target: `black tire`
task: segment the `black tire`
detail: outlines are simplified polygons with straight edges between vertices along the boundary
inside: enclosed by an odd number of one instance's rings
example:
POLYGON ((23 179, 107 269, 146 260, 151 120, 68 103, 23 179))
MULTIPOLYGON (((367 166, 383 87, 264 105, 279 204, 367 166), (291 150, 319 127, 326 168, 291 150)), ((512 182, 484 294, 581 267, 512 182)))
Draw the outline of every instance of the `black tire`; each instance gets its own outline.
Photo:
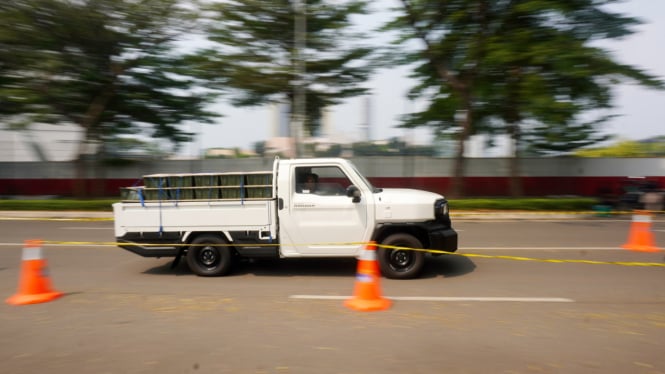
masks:
POLYGON ((222 238, 212 235, 203 235, 194 240, 188 250, 186 257, 188 266, 192 272, 200 276, 222 276, 228 274, 232 267, 234 258, 233 251, 222 238))
MULTIPOLYGON (((425 253, 420 251, 385 248, 379 248, 377 252, 379 265, 382 273, 386 278, 397 279, 409 279, 418 277, 423 269, 425 261, 425 253)), ((383 240, 381 244, 389 246, 416 248, 422 248, 421 242, 413 236, 408 234, 399 233, 388 236, 383 240)))

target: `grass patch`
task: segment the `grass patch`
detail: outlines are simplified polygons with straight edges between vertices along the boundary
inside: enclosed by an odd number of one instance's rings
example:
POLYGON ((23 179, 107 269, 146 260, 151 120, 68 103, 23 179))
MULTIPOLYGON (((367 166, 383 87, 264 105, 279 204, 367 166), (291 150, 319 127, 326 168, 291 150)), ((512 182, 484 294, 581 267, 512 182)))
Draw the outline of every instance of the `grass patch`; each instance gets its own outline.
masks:
POLYGON ((449 204, 452 211, 459 210, 504 210, 527 211, 587 211, 592 209, 593 205, 597 204, 597 199, 591 198, 581 198, 513 198, 480 198, 451 200, 449 204))
POLYGON ((88 200, 66 199, 47 199, 33 200, 11 199, 0 200, 0 210, 36 211, 34 210, 49 211, 105 211, 112 212, 111 204, 118 201, 118 199, 102 199, 88 200))

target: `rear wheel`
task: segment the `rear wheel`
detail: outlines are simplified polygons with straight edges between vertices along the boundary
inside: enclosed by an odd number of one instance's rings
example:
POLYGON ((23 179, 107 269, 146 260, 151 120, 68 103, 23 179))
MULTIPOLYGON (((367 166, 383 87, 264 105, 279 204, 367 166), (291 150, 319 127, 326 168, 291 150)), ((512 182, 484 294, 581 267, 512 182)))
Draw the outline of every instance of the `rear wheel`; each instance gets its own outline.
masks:
MULTIPOLYGON (((382 273, 385 277, 395 279, 408 279, 418 277, 423 269, 425 260, 425 253, 424 252, 407 249, 379 248, 377 252, 379 265, 382 273)), ((399 233, 391 235, 384 239, 381 244, 388 246, 415 248, 419 249, 423 247, 420 241, 412 235, 399 233)))
POLYGON ((233 262, 233 254, 232 250, 222 238, 211 235, 205 235, 197 238, 191 243, 186 257, 189 268, 194 273, 200 276, 220 276, 228 274, 231 269, 233 262))

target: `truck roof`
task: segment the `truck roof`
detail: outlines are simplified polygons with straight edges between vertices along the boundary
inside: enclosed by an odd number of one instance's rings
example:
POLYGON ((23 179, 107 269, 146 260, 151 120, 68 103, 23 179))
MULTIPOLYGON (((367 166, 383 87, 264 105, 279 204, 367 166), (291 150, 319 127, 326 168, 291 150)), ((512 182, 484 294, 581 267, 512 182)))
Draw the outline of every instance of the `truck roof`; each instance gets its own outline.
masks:
POLYGON ((319 164, 327 164, 325 163, 335 164, 344 163, 348 164, 352 163, 349 160, 341 158, 298 158, 294 159, 281 159, 277 160, 281 163, 285 163, 287 164, 292 163, 303 164, 307 165, 310 164, 314 165, 319 164))

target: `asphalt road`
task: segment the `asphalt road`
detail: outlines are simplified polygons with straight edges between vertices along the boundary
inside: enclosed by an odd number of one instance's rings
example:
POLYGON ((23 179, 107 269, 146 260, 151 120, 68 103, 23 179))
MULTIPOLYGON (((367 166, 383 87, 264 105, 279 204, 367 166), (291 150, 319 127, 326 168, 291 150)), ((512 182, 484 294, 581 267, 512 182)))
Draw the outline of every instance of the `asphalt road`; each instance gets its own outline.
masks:
MULTIPOLYGON (((23 243, 27 238, 66 243, 43 246, 54 288, 66 294, 53 302, 22 306, 0 304, 0 373, 473 373, 665 373, 665 267, 629 264, 663 264, 665 252, 643 253, 622 249, 632 222, 621 219, 560 220, 457 220, 454 226, 460 231, 460 255, 431 258, 421 279, 405 281, 381 279, 382 294, 394 300, 390 309, 378 312, 357 312, 342 305, 354 290, 355 260, 290 260, 244 263, 229 277, 203 278, 191 274, 184 263, 172 270, 168 259, 145 259, 105 243, 113 241, 112 222, 17 220, 0 220, 0 295, 6 298, 16 293, 23 243)), ((659 219, 652 226, 657 246, 665 248, 665 220, 659 219)))

